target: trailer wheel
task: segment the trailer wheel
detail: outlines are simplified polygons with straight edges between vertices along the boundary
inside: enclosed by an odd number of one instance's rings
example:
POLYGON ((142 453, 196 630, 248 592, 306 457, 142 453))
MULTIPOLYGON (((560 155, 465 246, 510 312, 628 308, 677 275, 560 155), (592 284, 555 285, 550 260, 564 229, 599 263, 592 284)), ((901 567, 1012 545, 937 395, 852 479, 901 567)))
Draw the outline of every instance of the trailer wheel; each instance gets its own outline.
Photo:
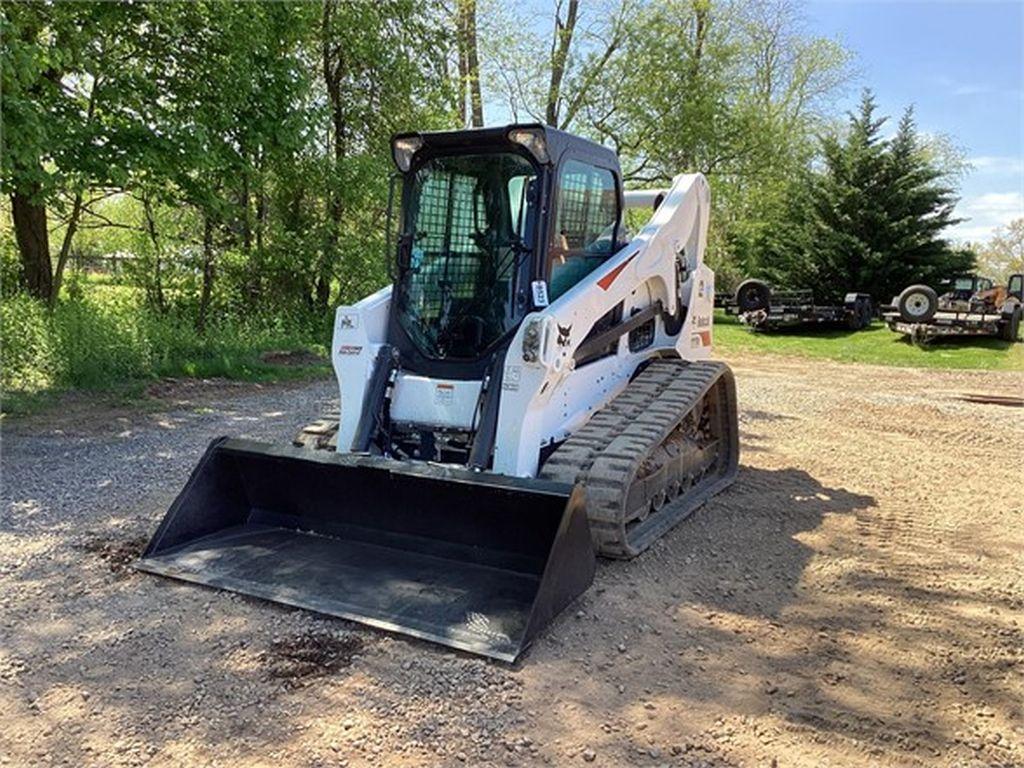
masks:
POLYGON ((768 285, 762 281, 754 279, 744 280, 738 287, 735 296, 735 302, 740 312, 749 312, 769 309, 771 293, 768 285))
POLYGON ((938 306, 938 297, 933 289, 924 285, 912 285, 904 290, 898 297, 897 304, 900 315, 904 321, 912 323, 928 323, 934 316, 938 306))
POLYGON ((1003 340, 1011 342, 1016 342, 1018 338, 1021 315, 1021 309, 1017 308, 1013 312, 1009 317, 1005 319, 1001 325, 1001 336, 1003 340))
POLYGON ((873 302, 870 296, 864 296, 860 299, 859 310, 860 308, 861 326, 861 330, 870 326, 875 314, 873 302))

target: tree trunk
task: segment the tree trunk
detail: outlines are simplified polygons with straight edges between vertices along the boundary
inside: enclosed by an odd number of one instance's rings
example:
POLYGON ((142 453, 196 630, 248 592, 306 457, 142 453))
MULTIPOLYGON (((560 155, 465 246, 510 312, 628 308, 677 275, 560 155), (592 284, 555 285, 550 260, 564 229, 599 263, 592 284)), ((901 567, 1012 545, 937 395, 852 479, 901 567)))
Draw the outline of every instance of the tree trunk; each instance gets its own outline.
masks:
POLYGON ((550 125, 557 127, 562 82, 565 74, 565 67, 573 36, 578 14, 578 0, 569 0, 568 12, 564 23, 560 15, 561 6, 556 10, 555 25, 555 34, 552 42, 551 65, 551 74, 547 98, 546 111, 546 122, 550 125))
POLYGON ((256 246, 257 252, 261 258, 264 251, 264 233, 267 222, 267 212, 268 214, 266 191, 266 177, 264 167, 264 154, 261 149, 258 155, 258 167, 256 201, 256 246))
POLYGON ((206 330, 215 272, 214 268, 213 223, 208 214, 204 216, 203 245, 203 277, 199 309, 196 324, 197 331, 202 335, 206 330))
POLYGON ((333 173, 328 177, 327 201, 328 231, 321 260, 316 272, 314 290, 316 309, 322 312, 326 311, 329 302, 330 282, 338 252, 341 225, 344 210, 338 186, 340 170, 347 153, 347 124, 341 85, 345 70, 342 49, 332 45, 331 19, 333 12, 333 0, 325 0, 322 23, 323 45, 322 55, 323 75, 331 110, 331 142, 333 146, 333 173))
POLYGON ((468 88, 471 111, 471 126, 482 127, 484 123, 479 70, 479 64, 477 40, 476 7, 476 0, 458 0, 459 32, 458 37, 461 80, 459 94, 464 98, 459 108, 464 121, 465 115, 464 93, 468 88))
POLYGON ((151 200, 147 194, 143 199, 143 207, 146 220, 147 231, 154 248, 154 273, 151 302, 162 315, 166 310, 164 296, 162 288, 162 250, 159 239, 151 200))
POLYGON ((458 2, 456 8, 456 18, 458 69, 457 93, 460 127, 468 127, 466 102, 467 96, 467 86, 469 79, 469 72, 465 39, 466 32, 465 25, 465 15, 463 9, 463 2, 458 2))
POLYGON ((240 222, 240 226, 242 233, 243 249, 247 256, 251 253, 253 240, 252 235, 250 178, 249 161, 248 154, 244 155, 246 163, 246 168, 242 175, 242 182, 239 194, 239 205, 242 214, 240 222))
POLYGON ((34 202, 33 197, 40 191, 37 184, 26 193, 17 190, 11 196, 13 222, 23 270, 23 281, 30 295, 51 304, 54 297, 52 266, 49 247, 46 206, 41 203, 34 202))
POLYGON ((75 194, 71 215, 68 221, 58 258, 53 281, 51 304, 56 301, 61 289, 66 264, 69 257, 73 240, 81 215, 83 199, 83 195, 81 191, 75 194))
MULTIPOLYGON (((54 276, 53 282, 51 303, 55 302, 59 296, 66 264, 71 250, 72 243, 78 227, 83 206, 83 193, 80 189, 75 196, 71 215, 68 222, 58 259, 54 276)), ((98 89, 100 80, 97 76, 93 81, 88 102, 85 124, 90 125, 94 119, 98 89)))

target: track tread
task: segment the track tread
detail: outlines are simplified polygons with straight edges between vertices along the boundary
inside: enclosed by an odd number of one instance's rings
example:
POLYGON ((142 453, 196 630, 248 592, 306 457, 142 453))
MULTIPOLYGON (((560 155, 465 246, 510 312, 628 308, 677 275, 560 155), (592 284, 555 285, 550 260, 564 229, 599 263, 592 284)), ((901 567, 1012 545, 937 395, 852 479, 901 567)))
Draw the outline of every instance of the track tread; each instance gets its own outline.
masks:
MULTIPOLYGON (((737 459, 737 420, 734 383, 731 372, 725 364, 707 361, 657 360, 650 363, 624 390, 552 454, 540 472, 540 477, 571 483, 581 482, 586 488, 588 516, 598 553, 609 557, 626 558, 634 556, 706 501, 708 497, 732 483, 736 473, 737 459), (628 531, 626 505, 631 489, 643 480, 637 477, 643 461, 658 448, 716 384, 724 385, 724 413, 719 415, 725 455, 719 458, 716 471, 685 490, 678 496, 628 531)), ((644 504, 666 488, 644 496, 644 504)))

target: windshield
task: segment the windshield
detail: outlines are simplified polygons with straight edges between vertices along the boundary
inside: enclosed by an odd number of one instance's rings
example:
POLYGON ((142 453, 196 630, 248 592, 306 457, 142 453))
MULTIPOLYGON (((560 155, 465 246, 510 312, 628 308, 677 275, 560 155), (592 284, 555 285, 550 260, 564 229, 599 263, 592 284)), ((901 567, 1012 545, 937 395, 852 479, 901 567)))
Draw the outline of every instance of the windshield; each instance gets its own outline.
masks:
POLYGON ((416 346, 429 357, 475 359, 518 323, 515 298, 518 268, 532 248, 537 193, 535 168, 525 157, 509 152, 436 157, 423 164, 413 175, 404 217, 404 234, 412 239, 408 262, 398 278, 398 319, 416 346))
POLYGON ((972 291, 974 287, 974 279, 969 277, 957 278, 954 282, 954 290, 961 291, 972 291))

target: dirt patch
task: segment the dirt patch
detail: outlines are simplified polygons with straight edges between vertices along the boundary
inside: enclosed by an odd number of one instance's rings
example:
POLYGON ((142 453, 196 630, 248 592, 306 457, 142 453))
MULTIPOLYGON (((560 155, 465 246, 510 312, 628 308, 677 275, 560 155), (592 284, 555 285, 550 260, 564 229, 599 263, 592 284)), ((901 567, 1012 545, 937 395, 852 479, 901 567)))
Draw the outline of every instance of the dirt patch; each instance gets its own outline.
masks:
POLYGON ((265 352, 260 355, 260 360, 266 364, 289 367, 307 367, 327 364, 327 360, 319 355, 306 350, 297 350, 283 351, 274 350, 265 352))
POLYGON ((96 555, 109 566, 110 571, 115 574, 121 575, 131 572, 133 563, 140 558, 148 543, 148 539, 140 536, 127 539, 122 539, 103 537, 92 537, 79 546, 83 551, 96 555))
POLYGON ((352 633, 336 633, 325 631, 311 631, 284 638, 275 639, 263 657, 268 677, 284 681, 290 687, 297 688, 309 683, 312 679, 327 676, 351 665, 353 659, 363 648, 364 642, 362 636, 352 633))

